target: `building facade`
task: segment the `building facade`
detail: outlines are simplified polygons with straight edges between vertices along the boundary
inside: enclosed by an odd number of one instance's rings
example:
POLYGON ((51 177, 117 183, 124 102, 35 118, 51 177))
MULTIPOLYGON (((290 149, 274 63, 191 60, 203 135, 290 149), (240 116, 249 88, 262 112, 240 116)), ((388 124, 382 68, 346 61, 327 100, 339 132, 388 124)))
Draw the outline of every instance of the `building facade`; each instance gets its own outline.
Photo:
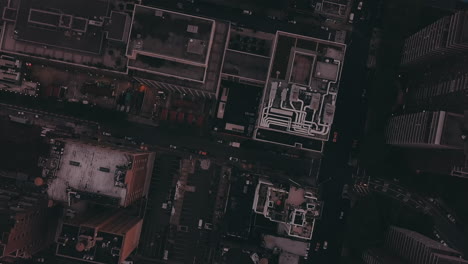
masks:
POLYGON ((386 248, 393 252, 410 263, 433 264, 445 263, 447 264, 454 263, 452 264, 468 263, 468 261, 461 259, 462 255, 461 253, 444 245, 437 241, 428 238, 416 232, 398 227, 392 226, 389 230, 385 240, 386 248))
POLYGON ((58 223, 58 212, 55 207, 51 207, 49 201, 42 195, 34 193, 23 194, 15 185, 8 185, 2 183, 0 189, 0 261, 5 259, 24 258, 29 258, 36 253, 50 245, 55 240, 55 233, 58 223))
POLYGON ((138 245, 142 227, 143 220, 141 218, 127 214, 123 209, 111 210, 100 210, 90 210, 83 214, 64 221, 60 228, 57 243, 56 255, 67 258, 79 260, 92 263, 113 264, 119 264, 123 262, 138 245))
POLYGON ((464 260, 462 254, 456 250, 450 248, 437 241, 431 239, 416 232, 407 229, 391 226, 388 231, 385 240, 383 248, 371 249, 364 252, 362 256, 363 261, 367 264, 392 264, 396 263, 419 264, 463 264, 468 263, 468 261, 464 260))
POLYGON ((468 11, 460 11, 451 16, 447 16, 424 28, 405 40, 401 62, 402 67, 415 65, 446 56, 450 54, 462 53, 468 51, 468 25, 467 21, 468 17, 468 11))
POLYGON ((412 113, 391 117, 387 125, 386 132, 386 140, 387 144, 405 147, 424 148, 462 149, 464 145, 463 141, 461 137, 463 124, 463 115, 441 111, 425 112, 412 113))

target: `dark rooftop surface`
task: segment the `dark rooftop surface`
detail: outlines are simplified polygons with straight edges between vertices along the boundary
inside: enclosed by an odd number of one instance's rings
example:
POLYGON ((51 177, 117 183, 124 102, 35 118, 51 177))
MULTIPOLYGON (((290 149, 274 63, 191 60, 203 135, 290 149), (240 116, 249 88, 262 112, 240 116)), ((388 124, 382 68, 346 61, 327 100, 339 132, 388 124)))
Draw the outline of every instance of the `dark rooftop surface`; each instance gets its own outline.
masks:
POLYGON ((42 148, 45 151, 47 149, 45 145, 41 144, 40 135, 41 130, 40 127, 19 124, 4 120, 0 120, 0 168, 5 170, 16 171, 27 173, 40 173, 40 170, 37 165, 38 157, 42 148))
POLYGON ((176 76, 199 81, 203 81, 205 72, 205 67, 201 67, 158 58, 138 54, 136 60, 129 60, 129 66, 136 67, 142 69, 152 71, 156 71, 165 74, 176 76))
POLYGON ((78 31, 82 31, 86 28, 87 22, 84 18, 89 19, 93 19, 108 15, 108 9, 109 5, 107 0, 84 0, 80 1, 76 0, 67 1, 51 0, 38 1, 30 0, 21 0, 18 13, 15 29, 17 32, 16 39, 24 41, 67 49, 98 54, 101 50, 104 34, 101 28, 89 25, 86 32, 79 36, 54 26, 58 25, 60 18, 52 13, 71 15, 75 16, 72 22, 72 28, 78 31), (42 10, 50 13, 38 12, 33 11, 31 14, 34 21, 51 25, 46 28, 40 27, 34 23, 28 22, 30 9, 42 10), (51 28, 53 24, 55 29, 51 28))
POLYGON ((120 40, 124 38, 125 26, 126 21, 128 16, 124 13, 112 12, 111 17, 110 24, 108 28, 108 33, 107 38, 112 39, 120 40))
POLYGON ((133 50, 140 50, 157 55, 162 55, 174 58, 187 60, 205 64, 208 54, 209 43, 212 39, 211 35, 214 28, 214 21, 202 18, 155 8, 137 5, 135 10, 128 53, 132 54, 133 50), (203 47, 202 52, 188 52, 189 43, 194 40, 200 40, 203 47), (141 41, 141 46, 134 43, 141 41))
POLYGON ((257 80, 262 81, 266 81, 270 59, 266 57, 262 57, 234 51, 228 50, 226 52, 225 59, 223 67, 223 73, 234 75, 257 80))
POLYGON ((254 216, 252 208, 254 197, 256 185, 252 184, 247 186, 245 179, 241 176, 237 176, 232 179, 230 193, 225 217, 227 226, 227 234, 230 236, 246 239, 250 236, 251 225, 252 219, 254 216))

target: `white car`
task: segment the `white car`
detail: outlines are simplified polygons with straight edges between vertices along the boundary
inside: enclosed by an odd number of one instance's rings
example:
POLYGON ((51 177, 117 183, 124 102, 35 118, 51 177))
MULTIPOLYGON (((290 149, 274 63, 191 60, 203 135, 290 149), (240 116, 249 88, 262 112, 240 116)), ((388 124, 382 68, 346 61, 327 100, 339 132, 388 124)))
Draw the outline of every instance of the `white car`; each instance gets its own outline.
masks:
POLYGON ((292 24, 296 24, 297 22, 294 20, 288 20, 288 23, 292 24))
POLYGON ((325 240, 323 244, 323 248, 325 251, 328 247, 328 242, 326 241, 325 240))
POLYGON ((363 2, 361 1, 358 3, 357 10, 362 10, 363 4, 363 2))
POLYGON ((171 148, 169 149, 175 149, 173 150, 177 149, 177 146, 173 145, 168 146, 171 148))
POLYGON ((237 162, 240 160, 238 158, 234 157, 229 157, 229 160, 233 162, 237 162))
POLYGON ((342 210, 339 217, 339 218, 341 221, 344 217, 344 213, 342 210))
POLYGON ((247 15, 251 15, 254 13, 252 11, 248 10, 243 10, 243 14, 247 15))

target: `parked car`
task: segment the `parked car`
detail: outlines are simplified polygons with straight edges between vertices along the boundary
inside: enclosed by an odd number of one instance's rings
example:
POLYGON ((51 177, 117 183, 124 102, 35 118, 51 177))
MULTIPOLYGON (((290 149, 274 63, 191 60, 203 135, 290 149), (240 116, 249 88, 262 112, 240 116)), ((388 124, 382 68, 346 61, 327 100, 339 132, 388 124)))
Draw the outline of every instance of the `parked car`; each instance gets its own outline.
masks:
POLYGON ((318 242, 317 241, 315 249, 316 253, 320 248, 321 244, 322 243, 318 242))
POLYGON ((348 22, 352 24, 354 20, 354 13, 350 13, 348 22))
POLYGON ((200 150, 198 153, 199 155, 206 156, 208 153, 205 151, 200 150))
POLYGON ((456 221, 453 215, 449 214, 447 214, 447 218, 453 223, 456 223, 456 221))
POLYGON ((324 241, 323 248, 325 251, 328 247, 328 242, 326 241, 324 241))
POLYGON ((357 10, 362 10, 363 4, 363 2, 361 1, 358 3, 357 10))
POLYGON ((333 134, 333 138, 332 140, 335 144, 338 140, 338 132, 335 131, 333 134))
POLYGON ((341 221, 344 217, 344 211, 341 211, 339 218, 341 221))
POLYGON ((233 162, 237 162, 240 160, 238 158, 234 157, 229 157, 229 160, 233 162))
POLYGON ((230 146, 238 148, 240 148, 240 143, 238 142, 230 142, 229 145, 230 146))
POLYGON ((246 15, 251 15, 254 13, 252 11, 248 10, 243 10, 243 14, 246 15))
POLYGON ((177 146, 173 145, 170 145, 169 148, 174 150, 177 149, 177 146))

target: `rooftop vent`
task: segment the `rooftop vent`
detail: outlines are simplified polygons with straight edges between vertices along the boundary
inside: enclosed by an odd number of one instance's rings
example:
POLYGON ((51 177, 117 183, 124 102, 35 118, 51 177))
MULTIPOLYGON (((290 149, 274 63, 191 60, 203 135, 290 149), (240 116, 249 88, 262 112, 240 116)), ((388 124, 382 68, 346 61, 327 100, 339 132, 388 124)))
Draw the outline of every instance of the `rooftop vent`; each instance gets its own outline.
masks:
POLYGON ((164 18, 163 17, 163 11, 159 10, 156 10, 155 12, 155 16, 160 17, 164 18))
POLYGON ((188 25, 187 28, 187 32, 197 34, 198 32, 198 26, 192 25, 188 25))

